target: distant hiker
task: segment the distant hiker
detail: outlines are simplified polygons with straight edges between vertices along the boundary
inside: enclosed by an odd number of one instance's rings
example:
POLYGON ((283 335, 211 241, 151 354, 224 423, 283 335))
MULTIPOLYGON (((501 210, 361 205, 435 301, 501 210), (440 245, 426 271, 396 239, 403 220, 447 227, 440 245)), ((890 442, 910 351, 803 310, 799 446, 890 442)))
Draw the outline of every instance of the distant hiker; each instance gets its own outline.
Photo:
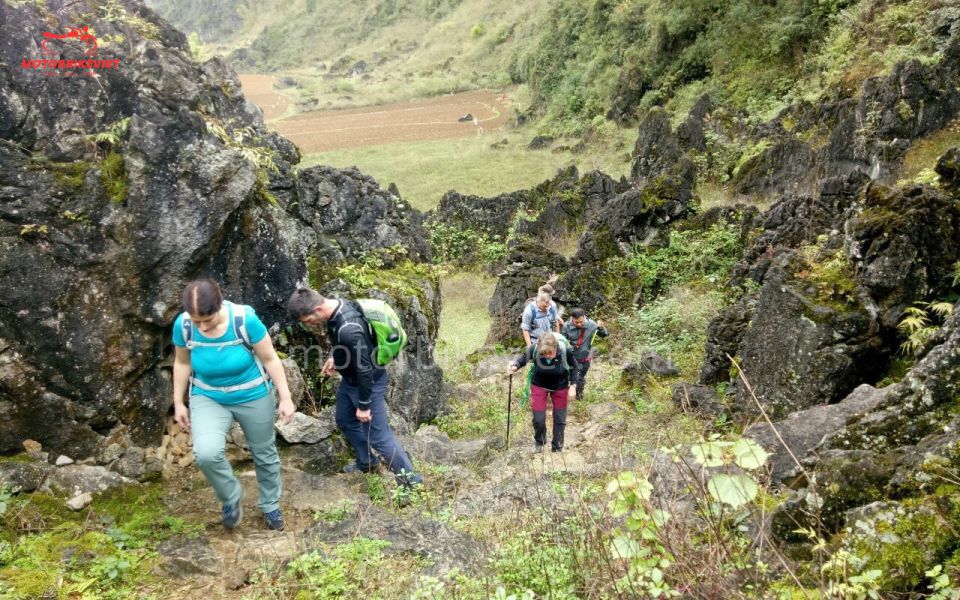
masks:
POLYGON ((234 420, 240 424, 253 457, 259 492, 259 505, 269 529, 282 530, 284 525, 279 503, 281 492, 281 465, 275 442, 275 407, 285 425, 290 422, 296 410, 291 398, 283 367, 265 327, 252 308, 225 301, 219 285, 210 279, 189 282, 182 294, 183 311, 172 326, 175 355, 173 374, 173 397, 174 419, 183 429, 192 432, 193 453, 198 467, 213 487, 216 497, 222 504, 222 524, 229 529, 237 527, 241 521, 243 489, 225 456, 225 441, 234 420), (184 404, 185 393, 188 397, 189 407, 184 404), (280 397, 277 408, 274 392, 280 397))
POLYGON ((560 327, 557 308, 551 297, 548 293, 540 291, 533 301, 526 304, 521 318, 521 332, 527 347, 533 346, 541 333, 553 331, 559 332, 560 327))
POLYGON ((587 317, 583 308, 574 308, 570 313, 570 320, 565 323, 561 330, 561 334, 569 340, 574 352, 575 359, 573 384, 575 388, 575 397, 583 398, 586 375, 590 367, 592 359, 592 341, 594 336, 607 337, 609 334, 602 321, 593 321, 587 317))
POLYGON ((563 448, 569 387, 574 360, 573 350, 564 340, 550 332, 544 332, 537 340, 536 345, 532 345, 508 367, 508 373, 512 374, 528 363, 532 363, 532 372, 530 396, 535 437, 535 451, 541 452, 546 442, 546 405, 549 396, 553 409, 553 427, 551 445, 551 450, 559 453, 563 448))
POLYGON ((324 363, 321 372, 329 377, 338 372, 342 378, 336 392, 335 421, 355 451, 355 461, 343 468, 343 473, 376 471, 379 461, 374 450, 383 458, 396 477, 398 484, 407 488, 422 482, 422 477, 414 471, 413 465, 396 438, 388 422, 385 398, 388 380, 387 371, 378 364, 376 338, 371 335, 370 327, 359 305, 346 299, 324 297, 312 289, 299 289, 289 298, 288 309, 290 316, 307 325, 316 326, 325 324, 329 341, 333 347, 331 356, 324 363))
POLYGON ((484 131, 484 129, 481 124, 477 117, 474 116, 472 120, 476 128, 477 126, 477 136, 481 135, 484 131))
POLYGON ((545 283, 538 289, 538 293, 546 293, 550 295, 551 299, 551 307, 557 314, 557 323, 558 323, 556 331, 559 332, 563 324, 563 310, 553 299, 556 293, 555 288, 549 283, 545 283))

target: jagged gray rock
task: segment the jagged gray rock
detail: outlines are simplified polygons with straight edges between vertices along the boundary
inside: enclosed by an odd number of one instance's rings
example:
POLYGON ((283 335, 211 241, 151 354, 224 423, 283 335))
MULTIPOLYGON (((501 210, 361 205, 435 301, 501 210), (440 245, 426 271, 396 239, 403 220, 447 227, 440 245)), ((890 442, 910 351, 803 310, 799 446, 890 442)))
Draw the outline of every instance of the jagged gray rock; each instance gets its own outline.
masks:
POLYGON ((193 538, 184 536, 178 536, 160 543, 156 549, 162 560, 161 566, 169 575, 179 578, 188 578, 198 575, 220 575, 224 568, 224 562, 219 553, 215 550, 206 536, 193 538))
POLYGON ((299 444, 299 443, 314 444, 330 437, 336 431, 337 427, 334 418, 335 411, 333 407, 327 407, 316 418, 300 412, 296 412, 290 424, 277 423, 275 427, 280 436, 288 443, 299 444))
MULTIPOLYGON (((85 7, 55 0, 42 9, 34 5, 0 5, 0 19, 11 28, 12 36, 0 49, 0 62, 19 65, 25 49, 34 48, 41 30, 81 20, 103 36, 123 36, 125 44, 100 45, 100 58, 122 60, 122 68, 102 70, 97 77, 47 77, 33 70, 7 69, 0 75, 0 284, 6 291, 0 304, 0 379, 1 412, 7 425, 0 432, 0 452, 14 451, 26 437, 40 438, 49 449, 81 460, 98 452, 101 435, 122 423, 129 427, 130 444, 142 447, 159 444, 170 404, 169 326, 179 310, 177 295, 187 281, 201 275, 219 278, 229 299, 252 305, 268 327, 284 320, 287 295, 307 278, 307 257, 320 269, 382 249, 385 267, 404 260, 427 261, 431 252, 417 212, 358 171, 316 167, 292 174, 300 154, 290 142, 265 130, 260 111, 243 98, 236 75, 221 60, 193 63, 185 37, 136 1, 123 3, 118 8, 156 28, 147 35, 108 14, 82 14, 85 7), (111 142, 90 143, 92 135, 112 130, 111 142), (402 246, 400 255, 384 250, 402 246), (33 273, 26 281, 18 273, 33 273)), ((404 383, 425 398, 403 414, 406 419, 428 419, 444 401, 437 367, 404 373, 404 383)), ((423 311, 439 312, 439 307, 409 305, 403 318, 411 330, 423 311)), ((421 345, 432 349, 433 337, 426 337, 421 345)))

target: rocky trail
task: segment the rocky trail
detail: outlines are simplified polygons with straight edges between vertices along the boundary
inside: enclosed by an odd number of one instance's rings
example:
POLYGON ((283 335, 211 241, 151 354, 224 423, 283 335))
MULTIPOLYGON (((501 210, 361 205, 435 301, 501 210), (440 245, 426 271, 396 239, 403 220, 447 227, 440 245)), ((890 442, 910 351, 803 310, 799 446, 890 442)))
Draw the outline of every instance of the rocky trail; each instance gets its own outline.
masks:
MULTIPOLYGON (((482 576, 486 573, 490 547, 462 530, 473 519, 515 514, 523 510, 541 508, 550 512, 575 508, 581 483, 639 466, 634 458, 624 451, 624 409, 614 401, 587 405, 568 421, 565 451, 534 453, 527 411, 515 404, 510 448, 505 450, 503 436, 453 440, 431 425, 401 439, 417 465, 426 473, 424 497, 401 509, 387 497, 372 502, 365 477, 380 477, 392 488, 392 476, 386 471, 377 475, 308 473, 297 467, 306 448, 291 446, 284 455, 282 507, 286 521, 285 532, 267 531, 256 505, 257 488, 252 463, 238 447, 232 450, 235 468, 245 490, 243 523, 231 532, 220 526, 219 508, 201 475, 192 465, 167 478, 169 512, 205 525, 201 536, 175 539, 160 546, 164 570, 174 579, 184 598, 229 598, 260 578, 282 571, 290 560, 316 549, 326 550, 359 537, 389 542, 385 555, 404 554, 424 560, 422 574, 439 577, 456 570, 482 576)), ((461 385, 461 389, 498 389, 504 383, 495 375, 478 384, 461 385)))

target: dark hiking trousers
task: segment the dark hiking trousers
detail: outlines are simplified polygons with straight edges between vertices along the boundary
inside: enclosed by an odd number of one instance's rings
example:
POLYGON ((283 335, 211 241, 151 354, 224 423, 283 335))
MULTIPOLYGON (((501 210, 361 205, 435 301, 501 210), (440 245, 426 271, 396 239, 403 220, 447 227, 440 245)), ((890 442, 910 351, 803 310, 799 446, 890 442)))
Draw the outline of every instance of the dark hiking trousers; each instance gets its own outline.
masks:
POLYGON ((386 371, 381 369, 375 376, 371 396, 371 423, 362 423, 356 417, 356 406, 353 402, 359 399, 359 387, 351 384, 345 379, 341 380, 336 393, 336 423, 354 449, 357 467, 364 472, 370 471, 379 461, 372 451, 375 451, 386 461, 390 469, 397 477, 397 481, 402 484, 422 483, 422 477, 414 472, 412 463, 396 438, 388 422, 385 396, 388 380, 386 371))
POLYGON ((574 378, 574 382, 576 390, 576 395, 578 399, 582 399, 585 387, 585 381, 588 370, 590 369, 591 361, 587 361, 583 362, 577 361, 575 368, 574 378))

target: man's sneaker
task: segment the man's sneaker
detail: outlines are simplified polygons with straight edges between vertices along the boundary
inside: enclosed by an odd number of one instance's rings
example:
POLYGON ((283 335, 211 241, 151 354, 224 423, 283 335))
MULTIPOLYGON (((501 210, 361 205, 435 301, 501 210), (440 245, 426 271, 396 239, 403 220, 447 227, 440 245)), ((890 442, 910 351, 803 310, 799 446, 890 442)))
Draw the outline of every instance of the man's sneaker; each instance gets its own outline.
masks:
POLYGON ((533 452, 535 454, 540 454, 544 452, 544 444, 536 443, 533 452))
POLYGON ((236 503, 223 505, 222 512, 222 522, 225 528, 232 530, 238 526, 241 521, 243 512, 242 505, 242 496, 236 503))
POLYGON ((551 451, 556 453, 557 452, 562 452, 563 448, 563 446, 556 446, 551 448, 551 451))
POLYGON ((263 514, 266 521, 267 528, 271 530, 282 531, 284 528, 284 521, 280 509, 277 509, 263 514))

